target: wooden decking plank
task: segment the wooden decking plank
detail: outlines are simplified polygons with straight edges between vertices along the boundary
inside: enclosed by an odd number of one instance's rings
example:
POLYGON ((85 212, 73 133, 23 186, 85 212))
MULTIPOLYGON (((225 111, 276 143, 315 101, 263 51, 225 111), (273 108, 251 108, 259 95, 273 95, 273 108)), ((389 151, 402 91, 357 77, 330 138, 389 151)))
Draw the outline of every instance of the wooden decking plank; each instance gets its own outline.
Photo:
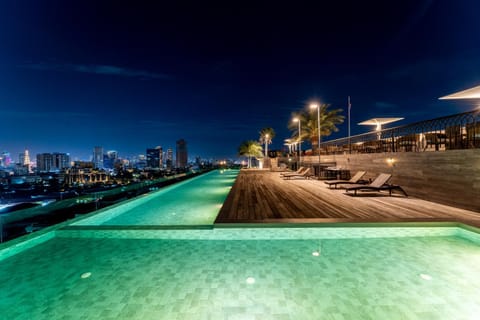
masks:
POLYGON ((447 206, 415 198, 413 193, 408 198, 398 194, 391 197, 386 193, 367 193, 359 192, 358 196, 346 194, 345 190, 331 189, 321 181, 314 180, 292 179, 288 180, 282 179, 278 172, 247 170, 242 170, 223 205, 215 222, 244 222, 285 221, 293 219, 299 219, 303 222, 309 222, 309 220, 322 221, 375 221, 379 222, 400 221, 468 221, 472 225, 480 226, 480 213, 447 206))

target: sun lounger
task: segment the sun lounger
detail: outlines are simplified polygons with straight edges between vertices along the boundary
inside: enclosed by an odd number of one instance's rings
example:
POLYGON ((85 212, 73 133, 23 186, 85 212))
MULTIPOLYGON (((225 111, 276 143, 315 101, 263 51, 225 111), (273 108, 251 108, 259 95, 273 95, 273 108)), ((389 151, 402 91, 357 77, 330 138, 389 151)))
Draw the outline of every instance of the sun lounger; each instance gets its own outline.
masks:
POLYGON ((300 167, 295 171, 287 172, 280 173, 280 176, 290 175, 295 174, 299 174, 306 170, 306 168, 302 166, 300 167))
POLYGON ((310 169, 306 167, 300 167, 298 171, 281 174, 281 176, 285 178, 285 177, 299 175, 303 174, 308 170, 310 169))
POLYGON ((365 191, 377 191, 379 192, 384 190, 388 190, 391 197, 392 190, 398 190, 402 192, 406 197, 407 194, 400 186, 396 185, 387 184, 388 180, 391 178, 391 174, 381 173, 371 183, 366 185, 360 184, 351 185, 346 187, 346 192, 353 191, 355 196, 358 190, 365 191))
POLYGON ((308 179, 314 175, 311 172, 310 168, 306 168, 302 173, 296 174, 284 175, 283 178, 286 179, 299 178, 308 179))
POLYGON ((329 188, 332 188, 332 185, 335 186, 335 190, 336 189, 338 184, 358 184, 360 183, 360 179, 366 174, 366 171, 359 171, 349 180, 328 180, 323 182, 329 186, 329 188))

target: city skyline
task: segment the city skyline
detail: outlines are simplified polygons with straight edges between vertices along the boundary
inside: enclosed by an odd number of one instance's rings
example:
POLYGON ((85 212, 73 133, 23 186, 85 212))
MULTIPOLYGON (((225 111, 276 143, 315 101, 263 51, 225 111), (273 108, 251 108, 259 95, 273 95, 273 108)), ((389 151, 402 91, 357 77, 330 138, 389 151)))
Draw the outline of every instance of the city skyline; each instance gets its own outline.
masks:
MULTIPOLYGON (((83 158, 78 157, 78 155, 72 155, 71 152, 64 152, 52 151, 52 148, 39 152, 36 151, 32 152, 32 150, 28 148, 23 148, 19 153, 13 153, 8 150, 4 150, 0 152, 0 157, 8 156, 12 164, 19 163, 23 162, 22 158, 24 155, 25 150, 34 157, 30 162, 35 163, 35 156, 43 154, 66 154, 70 157, 72 161, 90 161, 94 163, 98 163, 98 158, 96 161, 96 148, 101 148, 102 162, 103 160, 103 156, 107 155, 110 153, 116 153, 116 156, 123 159, 131 160, 135 158, 147 156, 150 149, 154 149, 158 148, 163 149, 161 146, 158 146, 150 148, 146 148, 144 151, 137 154, 124 154, 118 150, 108 149, 101 146, 96 146, 91 148, 90 155, 86 151, 86 156, 83 158)), ((200 155, 189 155, 188 159, 189 163, 194 161, 192 160, 198 157, 205 158, 200 155)), ((169 147, 164 150, 162 154, 166 155, 169 150, 170 152, 172 148, 169 147)))
MULTIPOLYGON (((106 168, 113 169, 113 163, 117 160, 139 161, 145 160, 148 168, 161 168, 166 167, 167 169, 173 166, 172 159, 176 160, 176 167, 185 167, 189 164, 203 158, 198 155, 188 156, 187 143, 183 138, 176 142, 176 156, 174 159, 172 148, 168 148, 164 150, 160 145, 153 148, 146 148, 144 153, 133 155, 123 155, 119 156, 118 150, 108 150, 100 146, 93 147, 91 155, 85 159, 80 159, 77 157, 71 157, 70 152, 47 152, 33 153, 33 159, 30 160, 31 150, 25 149, 16 155, 12 155, 9 151, 4 151, 0 153, 0 167, 9 167, 17 164, 30 166, 33 164, 37 169, 53 167, 57 169, 61 169, 66 166, 59 165, 59 163, 66 163, 70 164, 77 161, 84 162, 92 162, 96 168, 106 168), (57 156, 67 157, 68 161, 56 159, 57 156), (105 161, 109 161, 108 165, 105 161), (41 163, 39 164, 39 157, 41 163)), ((217 159, 204 159, 209 160, 219 160, 217 159)))
MULTIPOLYGON (((357 126, 359 122, 375 117, 403 117, 399 125, 471 110, 477 106, 475 101, 439 101, 438 97, 480 84, 480 49, 473 40, 480 36, 475 15, 480 7, 474 0, 404 1, 392 4, 385 1, 301 4, 290 6, 266 2, 254 5, 187 3, 139 3, 128 5, 107 1, 46 1, 4 2, 0 4, 0 116, 3 120, 0 129, 0 151, 9 151, 14 159, 26 148, 33 154, 48 152, 66 152, 79 159, 89 159, 96 144, 125 156, 141 155, 150 147, 174 148, 176 140, 183 138, 189 142, 189 155, 210 158, 234 158, 242 140, 257 140, 262 127, 271 127, 278 133, 269 149, 280 149, 291 134, 287 127, 291 114, 312 102, 327 103, 346 112, 348 95, 352 104, 352 134, 367 132, 372 128, 357 126)), ((347 123, 338 126, 341 131, 323 140, 347 136, 347 123)))

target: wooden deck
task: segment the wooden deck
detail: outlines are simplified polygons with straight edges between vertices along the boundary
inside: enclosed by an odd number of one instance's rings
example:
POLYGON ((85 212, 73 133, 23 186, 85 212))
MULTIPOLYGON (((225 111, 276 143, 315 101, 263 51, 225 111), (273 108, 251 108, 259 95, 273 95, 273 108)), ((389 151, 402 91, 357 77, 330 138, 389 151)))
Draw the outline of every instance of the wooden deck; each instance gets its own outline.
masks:
POLYGON ((359 192, 357 196, 350 195, 341 189, 330 189, 323 181, 298 179, 285 180, 280 177, 280 173, 260 170, 242 170, 230 192, 217 218, 215 223, 256 223, 289 222, 300 223, 373 222, 459 222, 480 227, 480 213, 443 205, 418 199, 412 193, 407 197, 395 193, 390 197, 387 193, 369 192, 359 192))

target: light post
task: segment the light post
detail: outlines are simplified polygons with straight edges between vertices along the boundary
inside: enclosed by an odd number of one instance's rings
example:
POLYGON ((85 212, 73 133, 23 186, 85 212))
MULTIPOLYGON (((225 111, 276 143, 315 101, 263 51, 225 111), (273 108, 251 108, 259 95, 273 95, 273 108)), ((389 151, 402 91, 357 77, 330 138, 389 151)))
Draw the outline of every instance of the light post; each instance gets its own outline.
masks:
POLYGON ((265 140, 264 138, 265 142, 264 140, 265 144, 265 157, 267 157, 268 153, 268 144, 269 134, 265 134, 265 140))
POLYGON ((299 143, 299 167, 301 163, 301 151, 302 153, 301 146, 301 122, 299 118, 294 118, 293 120, 294 122, 298 122, 298 127, 299 143))
POLYGON ((267 169, 269 167, 269 163, 267 163, 269 158, 268 157, 268 146, 269 138, 269 134, 267 134, 269 133, 265 134, 264 140, 265 144, 265 154, 264 161, 264 165, 267 169))
POLYGON ((321 130, 320 111, 320 104, 311 104, 310 107, 312 109, 317 109, 317 113, 318 129, 318 151, 319 169, 319 178, 320 176, 320 165, 321 157, 320 152, 321 134, 321 130))

